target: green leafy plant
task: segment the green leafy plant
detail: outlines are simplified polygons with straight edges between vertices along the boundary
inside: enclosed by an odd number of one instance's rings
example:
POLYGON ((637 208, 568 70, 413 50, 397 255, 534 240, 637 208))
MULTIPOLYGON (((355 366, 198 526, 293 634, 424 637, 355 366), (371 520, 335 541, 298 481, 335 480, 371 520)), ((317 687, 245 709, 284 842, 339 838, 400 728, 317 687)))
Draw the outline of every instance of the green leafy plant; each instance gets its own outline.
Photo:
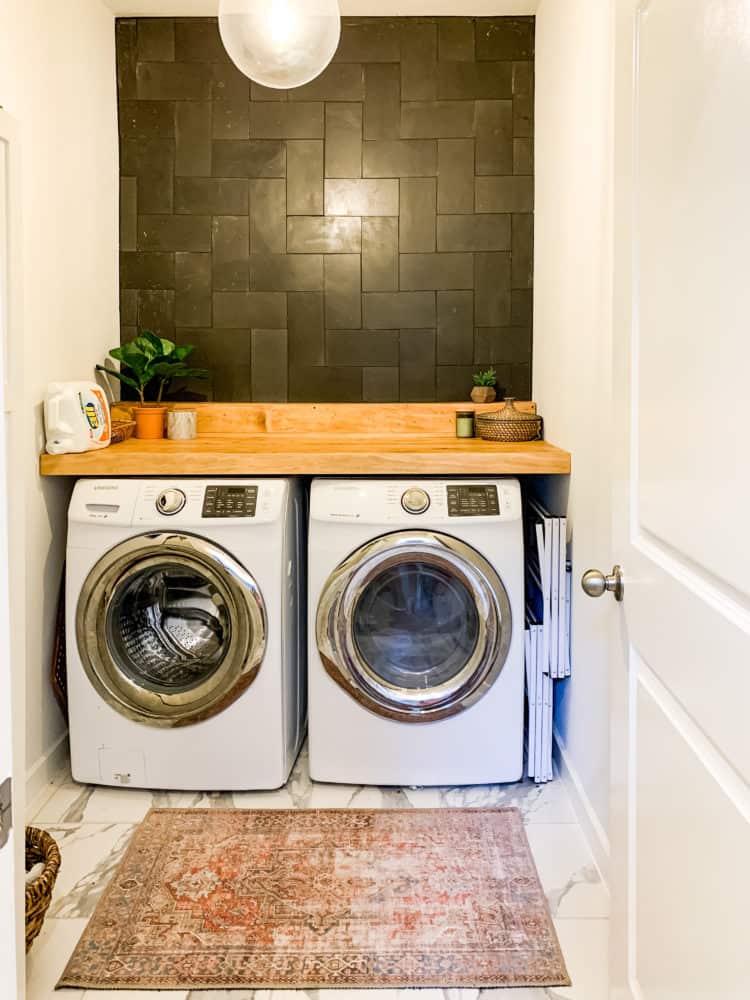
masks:
POLYGON ((174 379, 206 379, 209 374, 207 369, 190 367, 185 361, 195 349, 194 345, 177 345, 170 340, 158 337, 151 331, 143 330, 138 337, 119 347, 113 348, 108 354, 122 366, 118 370, 97 364, 96 369, 116 378, 137 392, 142 406, 145 402, 145 390, 155 380, 158 386, 156 401, 161 402, 165 390, 174 379))
POLYGON ((495 369, 490 367, 490 368, 479 371, 472 376, 473 382, 475 386, 484 387, 494 387, 497 383, 496 373, 495 369))

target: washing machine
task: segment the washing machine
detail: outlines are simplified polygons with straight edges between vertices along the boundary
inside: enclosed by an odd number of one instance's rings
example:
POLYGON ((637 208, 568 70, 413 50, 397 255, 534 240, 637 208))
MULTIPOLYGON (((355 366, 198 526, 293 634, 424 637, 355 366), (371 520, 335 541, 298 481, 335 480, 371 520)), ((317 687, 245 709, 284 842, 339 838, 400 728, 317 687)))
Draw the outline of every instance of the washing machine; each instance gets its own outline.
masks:
POLYGON ((308 549, 309 599, 309 642, 308 671, 310 768, 313 779, 329 782, 390 785, 458 785, 516 781, 522 776, 524 709, 524 571, 521 490, 517 480, 351 480, 319 479, 312 481, 308 549))
POLYGON ((306 662, 304 546, 306 499, 296 480, 194 479, 149 480, 113 479, 78 481, 69 508, 66 584, 66 625, 72 777, 84 783, 184 790, 241 790, 277 788, 286 781, 304 735, 306 662))

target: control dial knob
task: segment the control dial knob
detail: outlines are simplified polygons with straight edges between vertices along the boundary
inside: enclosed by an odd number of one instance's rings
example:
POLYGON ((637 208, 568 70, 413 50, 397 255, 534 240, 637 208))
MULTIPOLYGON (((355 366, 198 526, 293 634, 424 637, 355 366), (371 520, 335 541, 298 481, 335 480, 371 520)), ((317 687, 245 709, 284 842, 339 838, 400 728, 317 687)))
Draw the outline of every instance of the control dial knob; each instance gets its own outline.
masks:
POLYGON ((160 514, 168 516, 175 515, 183 509, 186 503, 186 495, 182 490, 175 488, 168 488, 160 493, 156 501, 156 507, 160 514))
POLYGON ((420 514, 426 512, 430 505, 430 499, 428 493, 424 490, 420 488, 410 488, 404 492, 401 499, 401 503, 404 510, 411 514, 420 514))

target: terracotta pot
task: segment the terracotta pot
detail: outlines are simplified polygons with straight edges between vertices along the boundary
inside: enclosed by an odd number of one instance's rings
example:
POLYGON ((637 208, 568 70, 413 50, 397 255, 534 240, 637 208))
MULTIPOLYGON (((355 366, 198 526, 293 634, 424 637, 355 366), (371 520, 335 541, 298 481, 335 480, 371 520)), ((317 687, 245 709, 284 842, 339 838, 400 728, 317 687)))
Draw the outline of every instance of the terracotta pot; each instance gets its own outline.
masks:
POLYGON ((156 440, 164 438, 165 423, 167 407, 159 405, 148 405, 133 407, 133 415, 136 421, 135 438, 142 440, 156 440))
POLYGON ((490 386, 475 386, 471 391, 471 399, 476 403, 489 403, 494 401, 496 397, 496 391, 494 387, 490 386))

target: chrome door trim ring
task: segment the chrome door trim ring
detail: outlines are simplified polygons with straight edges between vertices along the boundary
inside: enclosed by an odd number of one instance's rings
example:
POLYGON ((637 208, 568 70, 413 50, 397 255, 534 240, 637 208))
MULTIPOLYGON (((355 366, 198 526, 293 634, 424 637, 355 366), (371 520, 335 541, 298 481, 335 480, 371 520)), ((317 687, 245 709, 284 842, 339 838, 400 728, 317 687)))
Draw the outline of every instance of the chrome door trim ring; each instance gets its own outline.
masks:
POLYGON ((440 720, 465 710, 483 697, 495 682, 506 661, 512 637, 512 614, 506 590, 496 571, 480 553, 459 539, 436 531, 406 530, 388 533, 371 540, 353 552, 334 569, 323 588, 316 615, 316 640, 322 662, 329 676, 355 700, 377 715, 399 721, 418 723, 440 720), (351 634, 352 612, 365 588, 384 568, 416 557, 450 569, 471 593, 479 612, 480 636, 477 645, 466 665, 455 677, 428 692, 398 688, 375 675, 359 654, 351 634))
POLYGON ((86 676, 104 701, 126 718, 154 727, 171 728, 193 724, 218 714, 239 697, 254 681, 262 664, 267 644, 267 618, 264 600, 254 577, 225 550, 203 538, 185 533, 153 532, 132 537, 107 551, 89 571, 78 598, 75 623, 78 650, 86 676), (105 627, 112 600, 126 578, 138 570, 167 560, 202 572, 221 594, 227 605, 232 626, 229 649, 217 668, 200 684, 186 691, 170 694, 153 691, 139 685, 122 671, 109 651, 105 627))

